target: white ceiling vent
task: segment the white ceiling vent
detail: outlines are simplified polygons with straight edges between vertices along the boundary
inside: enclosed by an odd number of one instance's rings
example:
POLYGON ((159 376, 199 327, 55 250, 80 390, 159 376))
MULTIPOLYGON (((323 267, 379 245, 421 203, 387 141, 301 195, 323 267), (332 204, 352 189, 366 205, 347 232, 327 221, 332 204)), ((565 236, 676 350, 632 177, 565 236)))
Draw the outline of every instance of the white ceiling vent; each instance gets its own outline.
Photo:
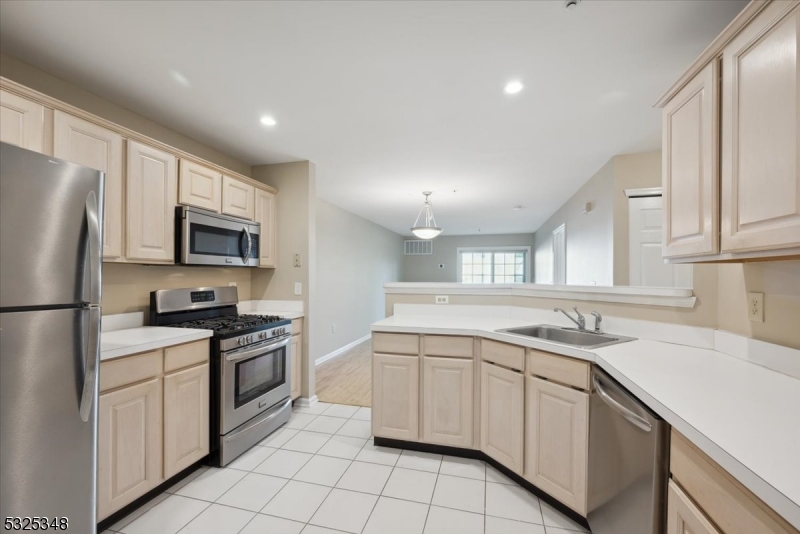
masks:
POLYGON ((404 255, 433 255, 433 240, 404 240, 404 255))

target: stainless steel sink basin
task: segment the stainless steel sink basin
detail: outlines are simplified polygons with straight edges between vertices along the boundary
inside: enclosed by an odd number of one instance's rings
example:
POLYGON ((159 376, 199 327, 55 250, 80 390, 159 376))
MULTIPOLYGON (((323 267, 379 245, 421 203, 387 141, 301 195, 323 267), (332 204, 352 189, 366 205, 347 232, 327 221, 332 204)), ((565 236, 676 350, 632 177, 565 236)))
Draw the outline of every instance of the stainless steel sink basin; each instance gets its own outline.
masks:
POLYGON ((611 334, 599 334, 588 331, 580 331, 574 328, 566 328, 550 325, 534 325, 529 326, 497 330, 500 332, 534 338, 579 348, 596 348, 630 341, 637 338, 629 337, 611 334))

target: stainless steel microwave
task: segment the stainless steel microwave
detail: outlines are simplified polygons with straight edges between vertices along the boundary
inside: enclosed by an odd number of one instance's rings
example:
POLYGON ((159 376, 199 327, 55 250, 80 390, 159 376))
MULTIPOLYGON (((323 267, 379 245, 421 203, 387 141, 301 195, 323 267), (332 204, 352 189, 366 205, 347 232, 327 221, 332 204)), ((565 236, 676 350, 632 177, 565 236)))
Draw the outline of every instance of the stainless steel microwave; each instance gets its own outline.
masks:
POLYGON ((187 206, 177 206, 175 219, 176 227, 175 236, 176 240, 175 247, 176 263, 188 265, 210 265, 256 267, 259 263, 259 248, 260 224, 249 220, 220 214, 215 212, 187 206))

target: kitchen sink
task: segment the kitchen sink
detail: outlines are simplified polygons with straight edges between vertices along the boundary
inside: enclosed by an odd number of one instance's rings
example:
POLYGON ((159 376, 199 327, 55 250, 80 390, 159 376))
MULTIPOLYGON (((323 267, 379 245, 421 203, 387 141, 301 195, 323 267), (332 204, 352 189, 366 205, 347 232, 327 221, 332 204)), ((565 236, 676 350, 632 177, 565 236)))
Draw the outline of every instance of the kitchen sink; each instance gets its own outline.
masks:
POLYGON ((600 333, 596 333, 589 331, 583 331, 573 328, 567 328, 550 325, 534 325, 529 326, 497 330, 499 332, 533 338, 579 348, 596 348, 635 340, 635 338, 611 334, 600 333))

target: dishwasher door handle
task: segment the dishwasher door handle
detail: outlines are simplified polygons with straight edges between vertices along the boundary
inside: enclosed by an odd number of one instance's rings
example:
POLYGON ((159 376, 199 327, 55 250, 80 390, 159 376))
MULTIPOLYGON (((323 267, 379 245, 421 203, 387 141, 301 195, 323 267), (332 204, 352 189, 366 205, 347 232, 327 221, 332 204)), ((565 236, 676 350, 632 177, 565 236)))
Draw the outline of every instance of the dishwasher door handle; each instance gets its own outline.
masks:
POLYGON ((615 412, 637 427, 646 432, 650 432, 652 429, 652 425, 645 419, 629 410, 609 395, 602 386, 596 374, 593 378, 594 387, 600 398, 615 412))

